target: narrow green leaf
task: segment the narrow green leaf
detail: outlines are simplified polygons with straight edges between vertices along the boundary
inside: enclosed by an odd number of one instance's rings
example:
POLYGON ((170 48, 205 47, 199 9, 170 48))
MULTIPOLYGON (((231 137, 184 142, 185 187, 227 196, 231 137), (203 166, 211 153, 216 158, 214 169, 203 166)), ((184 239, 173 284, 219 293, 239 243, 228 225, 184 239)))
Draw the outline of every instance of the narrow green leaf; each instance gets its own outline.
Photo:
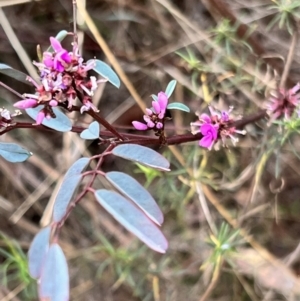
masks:
POLYGON ((32 84, 30 82, 26 80, 27 76, 26 74, 11 67, 5 64, 1 63, 0 64, 0 73, 4 74, 17 80, 27 84, 30 85, 32 84))
POLYGON ((2 143, 1 141, 0 146, 0 156, 1 156, 6 160, 13 163, 22 162, 28 159, 28 158, 33 154, 22 147, 16 144, 12 143, 2 143))
POLYGON ((164 254, 168 246, 167 240, 162 233, 153 222, 148 219, 142 212, 126 199, 122 196, 116 192, 103 189, 95 191, 95 196, 98 202, 121 224, 129 231, 131 232, 152 249, 156 251, 164 254))
POLYGON ((105 63, 104 62, 97 59, 93 60, 89 60, 87 63, 88 65, 90 61, 95 61, 96 65, 93 70, 106 79, 112 84, 116 87, 119 88, 120 86, 120 81, 118 76, 117 75, 110 66, 105 63))
POLYGON ((190 112, 190 109, 185 105, 181 103, 177 102, 173 102, 173 103, 168 104, 167 109, 175 109, 187 112, 190 112))
POLYGON ((158 101, 158 96, 154 94, 151 95, 151 96, 153 100, 158 101))
POLYGON ((177 82, 176 80, 171 80, 173 81, 170 81, 166 88, 165 93, 168 97, 169 98, 172 94, 176 86, 177 82))
POLYGON ((123 145, 119 145, 113 149, 112 153, 115 155, 123 158, 129 160, 160 170, 167 171, 169 171, 170 164, 167 159, 162 156, 162 155, 151 149, 143 146, 132 144, 121 144, 123 145))

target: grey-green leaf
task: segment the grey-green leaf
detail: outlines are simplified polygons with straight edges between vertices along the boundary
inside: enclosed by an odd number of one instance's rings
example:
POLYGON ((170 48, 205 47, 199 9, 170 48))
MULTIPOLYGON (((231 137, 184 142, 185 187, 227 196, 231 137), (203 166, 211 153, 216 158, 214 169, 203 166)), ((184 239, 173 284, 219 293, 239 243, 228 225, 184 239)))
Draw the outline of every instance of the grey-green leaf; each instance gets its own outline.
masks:
POLYGON ((40 278, 43 264, 44 262, 45 256, 46 256, 49 249, 49 243, 51 231, 51 227, 47 227, 42 229, 36 234, 30 246, 28 253, 28 262, 29 270, 31 277, 35 278, 36 279, 40 278))
POLYGON ((117 172, 113 171, 115 172, 110 172, 106 173, 106 177, 111 184, 113 185, 121 192, 130 199, 153 221, 160 226, 163 222, 163 215, 160 209, 155 201, 149 192, 139 183, 135 179, 128 175, 122 172, 117 172))
POLYGON ((171 80, 173 81, 170 81, 165 91, 165 93, 168 97, 169 98, 172 94, 176 86, 177 82, 176 80, 171 80))
POLYGON ((89 158, 81 158, 75 162, 69 169, 66 174, 63 180, 60 188, 57 194, 54 205, 53 212, 53 222, 60 222, 66 214, 68 207, 73 197, 82 178, 82 173, 87 166, 89 162, 89 158))
POLYGON ((117 75, 110 66, 105 63, 104 62, 97 59, 93 60, 89 60, 87 63, 88 65, 91 61, 95 61, 96 66, 93 69, 93 70, 106 79, 112 84, 116 87, 119 88, 120 86, 120 81, 118 76, 117 75))
POLYGON ((26 80, 27 76, 26 74, 11 67, 5 64, 1 63, 0 64, 0 73, 4 74, 17 80, 27 84, 30 85, 32 84, 30 82, 26 80))
MULTIPOLYGON (((68 34, 69 33, 65 30, 61 30, 56 36, 55 38, 61 42, 64 40, 64 39, 68 34)), ((47 50, 47 52, 54 52, 54 48, 53 50, 52 46, 49 46, 47 50)))
POLYGON ((56 301, 69 301, 69 276, 67 262, 63 252, 59 245, 55 243, 50 246, 49 250, 45 259, 44 265, 42 270, 39 288, 39 300, 56 301))
POLYGON ((121 224, 129 231, 131 232, 147 245, 154 250, 161 253, 165 253, 168 246, 168 242, 162 233, 156 225, 150 220, 146 216, 146 215, 137 208, 130 202, 122 196, 116 192, 103 189, 95 191, 95 196, 98 202, 121 224))
MULTIPOLYGON (((71 130, 72 128, 72 123, 70 119, 63 113, 57 108, 53 108, 53 112, 55 113, 56 117, 57 118, 50 118, 49 120, 45 118, 42 123, 43 125, 53 129, 60 132, 67 132, 71 130)), ((30 108, 25 110, 28 115, 33 119, 36 120, 36 118, 39 112, 43 107, 44 106, 39 106, 35 108, 30 108)))
POLYGON ((154 168, 159 170, 168 171, 170 170, 170 164, 167 159, 162 156, 162 155, 151 149, 143 146, 132 144, 121 144, 123 145, 119 145, 113 149, 112 153, 117 156, 136 162, 140 163, 140 164, 154 168))
POLYGON ((96 120, 89 125, 88 129, 85 129, 80 135, 81 138, 83 139, 90 140, 94 140, 99 138, 100 134, 100 127, 98 122, 96 120))
POLYGON ((6 160, 13 163, 22 162, 28 159, 28 158, 33 154, 17 144, 11 143, 5 143, 1 142, 0 145, 0 156, 1 156, 6 160))
POLYGON ((190 112, 190 109, 185 105, 181 103, 177 102, 172 102, 174 103, 170 103, 167 107, 167 109, 175 109, 187 112, 190 112))

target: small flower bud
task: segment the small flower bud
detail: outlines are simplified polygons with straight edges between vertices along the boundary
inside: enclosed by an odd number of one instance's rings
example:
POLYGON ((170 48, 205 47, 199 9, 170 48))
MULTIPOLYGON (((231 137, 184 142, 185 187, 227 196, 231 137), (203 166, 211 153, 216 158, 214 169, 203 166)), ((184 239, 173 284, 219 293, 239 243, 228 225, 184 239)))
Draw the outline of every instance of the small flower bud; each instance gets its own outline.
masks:
POLYGON ((36 125, 38 125, 42 124, 43 121, 45 117, 45 115, 44 111, 40 111, 37 116, 36 119, 36 125))
POLYGON ((146 124, 136 121, 133 121, 132 124, 135 128, 135 129, 140 130, 147 130, 148 128, 146 124))
POLYGON ((32 108, 37 106, 37 100, 33 99, 27 99, 23 100, 16 102, 13 106, 19 109, 25 109, 32 108))

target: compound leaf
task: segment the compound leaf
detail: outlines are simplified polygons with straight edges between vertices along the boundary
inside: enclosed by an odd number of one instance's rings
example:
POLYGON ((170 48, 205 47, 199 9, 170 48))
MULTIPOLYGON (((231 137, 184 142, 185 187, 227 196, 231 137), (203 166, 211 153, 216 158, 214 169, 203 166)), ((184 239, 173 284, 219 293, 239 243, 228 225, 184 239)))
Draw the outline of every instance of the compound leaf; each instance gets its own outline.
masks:
POLYGON ((139 183, 135 179, 128 175, 122 172, 106 172, 106 177, 111 184, 113 185, 121 192, 130 199, 153 221, 160 226, 163 222, 163 215, 160 209, 155 201, 149 192, 139 183))
POLYGON ((57 301, 69 301, 69 277, 68 268, 67 264, 66 259, 62 250, 58 244, 52 244, 49 249, 44 264, 41 277, 39 291, 40 300, 57 301))
POLYGON ((162 233, 153 222, 146 217, 143 212, 142 212, 126 199, 122 196, 116 192, 103 189, 95 191, 95 196, 98 202, 121 224, 129 231, 131 232, 152 249, 156 251, 164 254, 168 246, 168 242, 162 233))
POLYGON ((53 222, 60 222, 65 215, 72 198, 75 193, 78 186, 82 178, 82 172, 87 166, 89 162, 89 158, 81 158, 75 162, 69 169, 66 174, 63 180, 60 188, 57 194, 54 205, 53 212, 53 222))
POLYGON ((36 279, 40 278, 43 264, 45 259, 45 257, 49 249, 49 242, 51 231, 51 227, 46 227, 38 232, 34 238, 30 246, 28 253, 28 258, 29 272, 31 276, 32 277, 36 279))
POLYGON ((33 154, 17 144, 11 143, 5 143, 1 142, 0 145, 0 156, 1 156, 6 160, 10 162, 16 163, 17 162, 22 162, 28 159, 28 158, 33 154))
POLYGON ((123 145, 119 145, 113 149, 112 153, 117 156, 151 167, 160 170, 169 171, 170 164, 167 159, 155 151, 149 148, 143 146, 132 144, 121 144, 123 145))
MULTIPOLYGON (((56 118, 50 118, 49 120, 45 118, 42 123, 43 125, 60 132, 67 132, 71 130, 72 128, 72 123, 70 119, 63 113, 58 109, 53 107, 53 111, 56 116, 56 118)), ((30 108, 25 110, 28 115, 33 119, 36 120, 36 118, 39 112, 43 107, 44 106, 39 106, 35 108, 30 108)))

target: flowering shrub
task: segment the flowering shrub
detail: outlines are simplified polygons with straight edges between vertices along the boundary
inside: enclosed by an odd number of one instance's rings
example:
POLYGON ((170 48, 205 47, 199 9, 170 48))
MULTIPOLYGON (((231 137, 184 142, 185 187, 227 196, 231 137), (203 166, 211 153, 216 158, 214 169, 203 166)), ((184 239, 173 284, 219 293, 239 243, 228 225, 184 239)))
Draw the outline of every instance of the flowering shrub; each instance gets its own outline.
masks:
MULTIPOLYGON (((212 151, 223 148, 227 149, 237 145, 241 136, 246 134, 245 126, 260 120, 269 120, 261 126, 276 131, 277 136, 269 144, 269 148, 255 176, 255 186, 263 169, 263 165, 274 150, 279 150, 292 134, 300 131, 299 115, 300 83, 288 90, 282 83, 263 104, 266 109, 244 116, 234 116, 232 106, 227 110, 220 110, 205 89, 206 76, 210 71, 209 67, 204 68, 194 55, 188 49, 188 55, 180 54, 195 74, 194 78, 201 78, 204 98, 208 106, 194 116, 183 102, 172 102, 172 97, 177 81, 171 80, 165 90, 152 95, 152 100, 141 119, 132 121, 131 133, 121 131, 102 116, 97 106, 93 101, 93 96, 100 85, 107 82, 119 88, 121 84, 119 77, 109 65, 97 59, 85 60, 80 52, 75 28, 73 32, 62 31, 55 37, 50 37, 50 47, 40 55, 40 60, 32 63, 38 70, 39 78, 35 79, 4 64, 0 64, 0 72, 30 85, 35 91, 22 94, 1 82, 0 85, 20 98, 13 105, 17 110, 11 112, 6 108, 0 108, 0 136, 19 128, 28 129, 38 129, 42 131, 71 132, 78 134, 82 139, 96 141, 105 149, 91 157, 81 157, 68 168, 56 195, 50 224, 39 231, 33 240, 28 253, 29 270, 31 277, 37 280, 40 300, 69 300, 69 275, 67 261, 59 242, 62 227, 77 204, 83 201, 87 194, 91 194, 97 203, 105 209, 113 218, 150 248, 159 253, 165 253, 168 248, 168 241, 161 230, 164 220, 163 212, 149 192, 133 177, 124 172, 111 170, 105 172, 102 167, 107 157, 112 156, 131 161, 141 166, 151 179, 171 170, 169 161, 160 154, 160 147, 196 141, 202 149, 212 151), (185 134, 173 134, 174 126, 170 110, 179 110, 183 112, 184 119, 191 123, 185 134), (93 120, 88 126, 72 121, 67 115, 72 112, 89 115, 93 120), (61 45, 66 37, 73 37, 72 50, 66 49, 61 45), (96 181, 97 177, 110 184, 110 189, 99 188, 96 181), (154 175, 149 173, 149 169, 154 169, 158 172, 154 175), (24 121, 27 115, 35 121, 24 121), (156 152, 148 146, 158 146, 156 152)), ((227 225, 223 224, 219 231, 210 225, 213 233, 210 237, 210 244, 217 250, 210 258, 216 261, 214 275, 218 275, 225 255, 235 250, 237 231, 230 231, 227 225)), ((0 142, 0 156, 10 162, 23 162, 34 154, 15 143, 0 142)), ((227 45, 226 55, 231 55, 233 43, 236 43, 235 30, 229 21, 225 21, 221 30, 212 31, 216 36, 217 45, 227 45), (227 35, 223 30, 230 32, 230 39, 226 40, 227 35)), ((196 184, 197 175, 190 173, 192 180, 179 179, 189 184, 191 191, 197 190, 200 196, 201 189, 196 184)), ((207 162, 204 158, 199 171, 207 162)), ((199 177, 206 177, 205 173, 200 173, 199 177)))

